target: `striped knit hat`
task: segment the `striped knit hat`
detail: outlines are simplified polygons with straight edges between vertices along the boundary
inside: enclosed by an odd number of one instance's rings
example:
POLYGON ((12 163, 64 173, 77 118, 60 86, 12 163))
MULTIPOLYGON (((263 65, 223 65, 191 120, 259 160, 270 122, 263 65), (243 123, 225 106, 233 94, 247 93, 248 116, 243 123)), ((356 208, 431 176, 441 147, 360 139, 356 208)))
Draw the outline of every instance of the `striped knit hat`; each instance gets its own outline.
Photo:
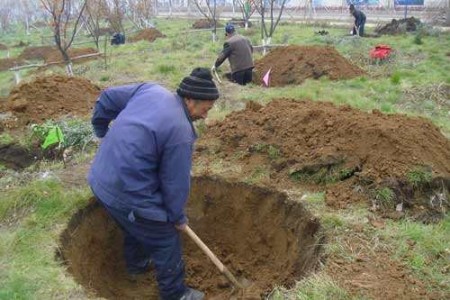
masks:
POLYGON ((196 100, 217 100, 219 97, 219 92, 215 84, 212 79, 212 75, 210 70, 206 68, 195 68, 190 75, 184 78, 177 89, 177 93, 180 97, 193 99, 196 100))

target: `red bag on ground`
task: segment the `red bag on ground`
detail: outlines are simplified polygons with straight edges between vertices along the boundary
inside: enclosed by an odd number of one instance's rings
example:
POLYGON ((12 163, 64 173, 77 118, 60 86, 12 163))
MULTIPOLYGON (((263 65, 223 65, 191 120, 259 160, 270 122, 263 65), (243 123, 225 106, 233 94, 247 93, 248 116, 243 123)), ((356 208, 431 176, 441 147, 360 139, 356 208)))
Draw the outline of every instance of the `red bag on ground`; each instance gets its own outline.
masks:
POLYGON ((376 46, 374 47, 376 48, 371 49, 369 54, 372 59, 376 59, 383 60, 389 57, 392 51, 392 48, 388 45, 380 44, 376 46))

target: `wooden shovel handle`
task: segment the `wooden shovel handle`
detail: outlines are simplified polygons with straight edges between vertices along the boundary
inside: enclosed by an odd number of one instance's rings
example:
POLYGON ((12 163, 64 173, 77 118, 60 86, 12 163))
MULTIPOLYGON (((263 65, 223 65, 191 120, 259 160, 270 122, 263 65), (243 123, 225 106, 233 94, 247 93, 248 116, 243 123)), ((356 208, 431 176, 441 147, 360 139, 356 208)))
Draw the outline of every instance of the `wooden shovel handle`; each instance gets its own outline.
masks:
POLYGON ((210 259, 216 266, 222 274, 224 274, 229 280, 236 288, 243 289, 243 287, 236 279, 233 275, 223 264, 217 257, 204 243, 188 225, 187 224, 184 230, 187 234, 199 247, 210 259))

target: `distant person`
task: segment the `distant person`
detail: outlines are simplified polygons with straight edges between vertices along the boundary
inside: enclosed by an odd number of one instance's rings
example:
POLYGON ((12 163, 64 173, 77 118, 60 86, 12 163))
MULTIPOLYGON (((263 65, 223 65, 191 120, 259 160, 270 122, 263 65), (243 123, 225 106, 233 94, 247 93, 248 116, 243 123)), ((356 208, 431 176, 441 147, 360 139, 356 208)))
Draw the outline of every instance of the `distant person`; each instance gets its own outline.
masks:
POLYGON ((241 85, 245 85, 252 81, 252 71, 254 67, 252 56, 253 48, 250 41, 246 38, 238 34, 236 34, 234 25, 228 23, 225 28, 225 35, 227 39, 223 46, 223 49, 216 61, 212 69, 214 71, 228 58, 232 72, 231 77, 233 81, 241 85))
POLYGON ((197 68, 182 80, 175 94, 156 83, 141 83, 108 88, 101 93, 95 105, 92 120, 95 135, 102 140, 91 167, 88 177, 88 181, 93 193, 109 214, 121 228, 124 234, 124 254, 127 272, 133 280, 136 275, 147 273, 151 263, 154 267, 161 300, 204 300, 204 293, 187 287, 184 280, 185 274, 180 232, 185 230, 188 220, 185 214, 185 206, 188 199, 190 187, 193 145, 197 137, 192 121, 205 118, 219 96, 219 92, 212 78, 211 71, 206 68, 197 68))
POLYGON ((112 38, 111 41, 111 45, 116 45, 125 44, 125 35, 121 33, 114 33, 112 38))
POLYGON ((358 35, 362 37, 364 34, 364 28, 366 20, 366 15, 361 11, 355 8, 355 7, 352 3, 350 6, 350 12, 353 16, 355 19, 354 26, 352 32, 353 35, 358 35))

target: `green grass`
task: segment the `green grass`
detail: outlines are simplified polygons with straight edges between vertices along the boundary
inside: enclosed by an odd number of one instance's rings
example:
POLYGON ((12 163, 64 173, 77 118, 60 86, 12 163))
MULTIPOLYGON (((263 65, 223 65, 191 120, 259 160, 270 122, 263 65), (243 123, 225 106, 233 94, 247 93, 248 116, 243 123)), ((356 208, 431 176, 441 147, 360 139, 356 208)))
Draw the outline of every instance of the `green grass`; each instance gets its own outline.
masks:
POLYGON ((426 282, 433 282, 434 285, 428 284, 428 289, 441 289, 450 293, 450 282, 448 277, 448 273, 450 252, 450 235, 448 234, 450 229, 450 216, 447 215, 444 220, 437 224, 424 224, 408 220, 403 220, 398 222, 390 221, 382 232, 383 237, 392 245, 396 259, 407 264, 420 278, 426 282))
POLYGON ((2 194, 2 200, 0 204, 0 252, 0 277, 2 284, 0 291, 0 299, 50 299, 56 297, 66 298, 65 294, 74 292, 79 289, 76 283, 65 276, 64 271, 59 262, 55 260, 55 252, 57 247, 58 237, 63 223, 67 222, 68 218, 89 199, 90 194, 87 190, 66 190, 59 183, 52 181, 35 181, 25 186, 2 194))
POLYGON ((407 180, 410 184, 416 188, 421 186, 432 181, 432 174, 431 170, 427 170, 426 168, 422 167, 415 167, 415 168, 408 172, 406 176, 407 176, 407 180))

